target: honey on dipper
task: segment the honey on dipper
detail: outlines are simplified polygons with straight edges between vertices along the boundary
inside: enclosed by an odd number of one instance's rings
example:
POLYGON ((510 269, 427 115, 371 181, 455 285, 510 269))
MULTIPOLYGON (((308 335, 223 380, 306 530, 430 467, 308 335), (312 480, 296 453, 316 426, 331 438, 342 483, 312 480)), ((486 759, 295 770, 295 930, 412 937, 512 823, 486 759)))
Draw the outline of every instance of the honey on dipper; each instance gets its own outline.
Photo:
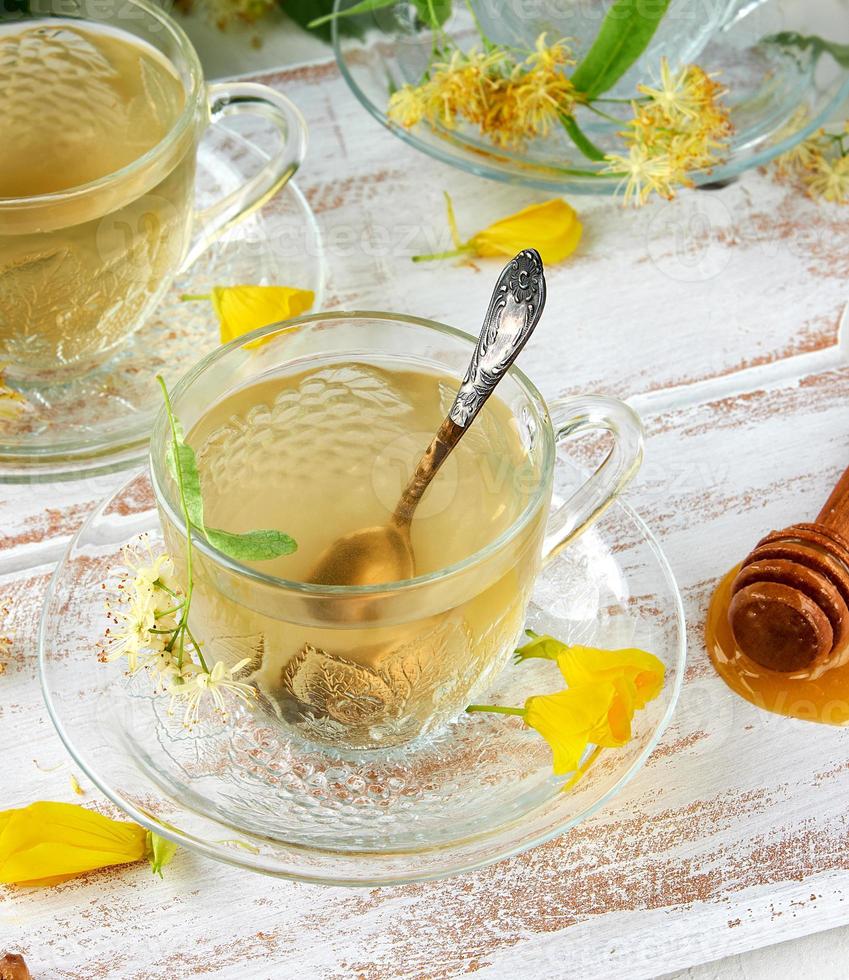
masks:
POLYGON ((722 580, 710 604, 706 628, 706 646, 716 669, 734 691, 758 706, 777 713, 838 725, 849 723, 849 469, 846 470, 814 523, 800 523, 764 536, 747 558, 722 580))

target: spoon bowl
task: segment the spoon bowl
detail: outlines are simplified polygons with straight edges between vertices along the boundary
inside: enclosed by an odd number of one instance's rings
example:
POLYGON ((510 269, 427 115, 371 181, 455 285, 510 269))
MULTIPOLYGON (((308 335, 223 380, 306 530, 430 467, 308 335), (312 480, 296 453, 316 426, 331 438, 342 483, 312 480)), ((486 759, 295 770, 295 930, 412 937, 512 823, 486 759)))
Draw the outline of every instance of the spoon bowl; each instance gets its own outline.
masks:
POLYGON ((408 525, 389 524, 360 529, 338 539, 321 554, 309 580, 314 584, 337 585, 375 585, 411 578, 415 575, 415 563, 408 525))

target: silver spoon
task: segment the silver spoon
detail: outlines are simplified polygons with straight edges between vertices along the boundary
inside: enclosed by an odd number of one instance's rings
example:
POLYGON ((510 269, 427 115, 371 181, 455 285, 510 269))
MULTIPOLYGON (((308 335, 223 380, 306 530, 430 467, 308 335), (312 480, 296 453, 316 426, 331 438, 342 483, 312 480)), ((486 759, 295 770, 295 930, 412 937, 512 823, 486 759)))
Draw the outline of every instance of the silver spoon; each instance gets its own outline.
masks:
POLYGON ((374 585, 400 581, 415 576, 415 562, 409 529, 417 506, 429 484, 472 423, 484 404, 526 343, 539 320, 545 303, 546 289, 542 261, 535 249, 525 249, 509 262, 498 278, 467 373, 448 414, 425 452, 403 492, 389 524, 361 529, 339 538, 322 553, 308 580, 312 583, 330 585, 374 585))

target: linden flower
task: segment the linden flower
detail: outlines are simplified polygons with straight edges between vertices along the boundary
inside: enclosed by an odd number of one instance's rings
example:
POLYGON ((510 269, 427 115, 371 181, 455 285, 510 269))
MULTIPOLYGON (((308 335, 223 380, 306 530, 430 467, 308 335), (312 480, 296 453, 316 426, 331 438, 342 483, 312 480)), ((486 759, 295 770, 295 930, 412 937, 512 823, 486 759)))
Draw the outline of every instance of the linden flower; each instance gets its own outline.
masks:
POLYGON ((844 155, 832 160, 823 156, 816 160, 811 171, 805 175, 803 181, 812 197, 820 197, 830 202, 844 204, 849 202, 849 155, 844 155))
POLYGON ((696 94, 692 85, 688 83, 688 68, 684 67, 674 74, 670 68, 668 59, 664 57, 661 61, 660 76, 658 87, 653 87, 640 84, 636 87, 640 93, 647 96, 669 116, 679 113, 694 118, 698 112, 698 106, 696 102, 696 94))
POLYGON ((176 847, 132 822, 113 820, 82 806, 56 802, 37 802, 23 808, 0 811, 0 883, 27 886, 50 886, 96 869, 138 862, 147 858, 157 874, 171 859, 176 847))
POLYGON ((143 651, 163 646, 166 638, 161 634, 151 632, 156 626, 156 618, 152 598, 143 594, 133 597, 125 608, 111 609, 115 626, 106 630, 106 636, 108 647, 105 658, 109 662, 125 657, 130 673, 135 673, 140 667, 139 658, 143 651))
POLYGON ((636 142, 630 148, 627 156, 616 154, 607 154, 606 158, 609 163, 606 172, 625 173, 623 202, 625 206, 633 202, 635 206, 643 205, 653 192, 667 199, 675 197, 672 185, 676 172, 670 157, 665 155, 652 156, 646 146, 636 142))
POLYGON ((227 705, 228 698, 248 704, 257 696, 256 690, 251 685, 235 680, 234 676, 251 662, 249 657, 228 668, 219 660, 210 671, 196 671, 188 678, 181 676, 180 683, 170 689, 173 697, 184 702, 186 706, 184 725, 190 729, 199 722, 201 707, 208 699, 212 702, 214 709, 220 713, 224 720, 228 718, 227 705))
POLYGON ((391 94, 388 109, 389 118, 405 128, 412 128, 420 122, 425 117, 425 106, 421 90, 409 84, 405 85, 391 94))
POLYGON ((171 558, 167 553, 154 554, 147 535, 141 535, 138 544, 124 546, 121 550, 123 560, 129 573, 129 585, 132 592, 153 594, 155 588, 161 588, 165 591, 177 592, 179 587, 174 575, 174 566, 171 558))
POLYGON ((607 167, 601 172, 621 175, 625 204, 643 205, 652 192, 671 200, 676 186, 693 186, 691 172, 711 167, 724 156, 732 129, 728 112, 719 99, 726 92, 711 76, 695 65, 688 65, 673 73, 665 59, 661 63, 659 86, 638 86, 645 101, 633 103, 633 116, 622 136, 628 146, 628 154, 611 153, 606 155, 607 167))
POLYGON ((572 63, 569 48, 563 40, 548 45, 544 32, 537 38, 534 50, 523 60, 518 60, 505 49, 453 51, 449 60, 433 64, 428 77, 416 86, 406 85, 391 95, 388 107, 389 119, 408 129, 424 120, 434 126, 453 130, 461 119, 469 122, 499 146, 520 148, 527 140, 547 135, 563 116, 571 115, 576 99, 576 91, 563 70, 572 63))

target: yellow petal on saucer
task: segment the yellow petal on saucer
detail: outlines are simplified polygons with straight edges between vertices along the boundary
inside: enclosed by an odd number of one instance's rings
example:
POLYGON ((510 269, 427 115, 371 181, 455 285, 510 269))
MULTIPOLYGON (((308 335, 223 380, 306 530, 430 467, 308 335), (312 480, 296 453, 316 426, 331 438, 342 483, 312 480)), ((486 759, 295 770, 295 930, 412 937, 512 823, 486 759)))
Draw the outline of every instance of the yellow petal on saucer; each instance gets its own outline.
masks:
POLYGON ((313 304, 315 297, 312 291, 283 286, 238 285, 227 287, 214 287, 211 291, 211 299, 219 320, 221 342, 226 343, 253 330, 297 316, 307 311, 313 304))
POLYGON ((0 812, 0 882, 7 884, 30 885, 51 885, 95 869, 140 861, 145 858, 148 847, 146 830, 134 823, 113 820, 94 811, 77 805, 53 802, 38 802, 25 807, 0 812))
POLYGON ((474 236, 469 243, 477 255, 483 257, 497 256, 512 257, 524 248, 533 247, 539 252, 544 263, 548 265, 561 262, 576 250, 582 235, 582 223, 573 208, 561 199, 557 198, 546 202, 529 206, 518 212, 496 222, 474 236))
POLYGON ((517 662, 521 662, 527 659, 537 658, 541 659, 556 660, 559 655, 568 649, 568 645, 547 634, 538 634, 530 629, 526 629, 526 635, 531 639, 525 644, 515 650, 515 657, 517 662))
POLYGON ((524 718, 526 724, 537 731, 550 745, 553 755, 553 769, 555 774, 562 775, 576 770, 590 739, 590 732, 597 729, 607 715, 613 696, 612 685, 605 684, 571 688, 551 694, 529 697, 525 703, 524 718))
POLYGON ((556 657, 559 668, 566 682, 571 686, 600 682, 619 684, 619 692, 623 696, 632 696, 634 709, 640 709, 659 695, 663 685, 665 670, 664 664, 653 654, 634 648, 615 650, 605 650, 576 645, 565 647, 556 657))

